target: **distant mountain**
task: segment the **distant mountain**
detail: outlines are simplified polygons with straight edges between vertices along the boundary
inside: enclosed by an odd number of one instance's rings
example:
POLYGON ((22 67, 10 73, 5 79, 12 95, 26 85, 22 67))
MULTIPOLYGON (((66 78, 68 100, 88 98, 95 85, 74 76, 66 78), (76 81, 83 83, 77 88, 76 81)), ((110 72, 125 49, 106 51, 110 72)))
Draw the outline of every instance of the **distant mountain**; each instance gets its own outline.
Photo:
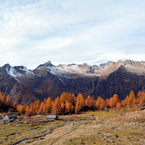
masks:
POLYGON ((54 98, 60 95, 64 91, 71 93, 76 93, 74 94, 82 93, 86 97, 87 95, 91 95, 96 98, 98 96, 105 98, 110 98, 115 92, 119 95, 121 99, 125 98, 131 89, 136 93, 140 90, 143 91, 145 88, 145 61, 138 62, 140 61, 127 60, 123 61, 119 60, 120 61, 114 62, 110 61, 99 65, 89 65, 85 63, 83 64, 61 64, 57 66, 53 65, 50 61, 40 65, 34 70, 30 70, 23 66, 18 66, 12 67, 11 65, 7 64, 0 68, 0 91, 7 95, 9 95, 15 100, 23 104, 30 103, 37 99, 43 100, 45 98, 50 97, 54 98))

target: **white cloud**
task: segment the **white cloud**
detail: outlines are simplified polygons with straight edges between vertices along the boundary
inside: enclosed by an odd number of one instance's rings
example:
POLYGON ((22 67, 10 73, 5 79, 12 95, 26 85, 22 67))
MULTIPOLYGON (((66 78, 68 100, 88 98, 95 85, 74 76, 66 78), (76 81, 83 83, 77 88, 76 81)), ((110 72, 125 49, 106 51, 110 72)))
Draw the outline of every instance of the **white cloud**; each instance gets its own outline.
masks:
POLYGON ((59 48, 61 48, 71 45, 72 41, 73 41, 72 38, 56 38, 55 36, 55 38, 40 40, 36 41, 33 48, 31 49, 36 50, 41 49, 41 51, 46 50, 51 50, 59 48))
POLYGON ((15 38, 0 38, 0 43, 1 41, 0 45, 0 49, 3 50, 8 48, 13 47, 19 43, 19 40, 15 38))
POLYGON ((82 63, 84 62, 93 64, 99 62, 104 62, 109 60, 118 61, 116 60, 126 58, 139 60, 144 59, 143 55, 145 52, 145 32, 144 28, 145 24, 145 1, 139 0, 128 1, 122 0, 115 1, 111 0, 102 1, 98 0, 68 0, 70 1, 64 0, 61 1, 57 0, 31 0, 33 1, 26 0, 22 1, 16 0, 12 1, 8 0, 6 1, 0 1, 0 43, 1 59, 0 66, 8 62, 13 65, 24 65, 29 68, 33 68, 40 64, 50 60, 56 64, 63 63, 82 63))

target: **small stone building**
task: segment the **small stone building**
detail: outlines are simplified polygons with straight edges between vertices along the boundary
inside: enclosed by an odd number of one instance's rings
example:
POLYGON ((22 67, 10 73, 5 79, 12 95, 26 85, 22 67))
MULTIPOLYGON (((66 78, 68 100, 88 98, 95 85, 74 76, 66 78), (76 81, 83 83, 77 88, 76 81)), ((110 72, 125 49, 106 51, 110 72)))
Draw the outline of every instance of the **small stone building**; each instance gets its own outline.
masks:
POLYGON ((48 115, 47 119, 48 118, 49 119, 56 120, 60 119, 58 117, 58 115, 48 115))
POLYGON ((3 119, 3 118, 0 114, 0 120, 3 119))
POLYGON ((17 115, 15 113, 11 113, 9 114, 5 114, 3 118, 5 120, 13 119, 17 118, 17 115))

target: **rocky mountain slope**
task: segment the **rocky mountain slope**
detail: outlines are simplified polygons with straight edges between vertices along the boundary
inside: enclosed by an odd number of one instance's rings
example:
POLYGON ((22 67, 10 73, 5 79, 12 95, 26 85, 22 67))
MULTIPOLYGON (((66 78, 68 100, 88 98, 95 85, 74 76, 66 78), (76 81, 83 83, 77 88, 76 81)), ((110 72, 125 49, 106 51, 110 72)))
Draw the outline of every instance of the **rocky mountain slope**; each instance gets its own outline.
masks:
POLYGON ((114 62, 110 61, 99 65, 89 65, 85 63, 81 65, 75 64, 62 64, 55 66, 49 61, 46 63, 39 65, 36 69, 32 70, 28 70, 25 66, 18 66, 12 67, 11 65, 7 64, 0 68, 0 91, 10 96, 15 100, 22 104, 29 103, 37 99, 43 100, 45 98, 50 96, 50 97, 54 98, 60 95, 64 91, 71 93, 76 93, 74 94, 82 93, 84 96, 91 95, 96 98, 97 96, 101 96, 105 98, 110 98, 115 93, 119 94, 120 98, 125 98, 129 91, 134 90, 136 94, 139 90, 143 91, 145 87, 145 61, 141 61, 141 62, 129 60, 121 61, 114 62))

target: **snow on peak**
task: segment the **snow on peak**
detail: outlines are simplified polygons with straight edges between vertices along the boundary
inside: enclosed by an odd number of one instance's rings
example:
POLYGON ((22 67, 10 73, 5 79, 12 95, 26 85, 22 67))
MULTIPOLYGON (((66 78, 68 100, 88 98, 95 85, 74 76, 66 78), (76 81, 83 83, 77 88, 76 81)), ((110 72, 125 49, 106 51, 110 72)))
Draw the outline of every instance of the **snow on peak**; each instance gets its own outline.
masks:
POLYGON ((72 77, 80 75, 78 76, 100 76, 102 72, 106 70, 114 64, 115 64, 115 62, 109 61, 106 63, 105 63, 98 65, 92 65, 92 66, 86 63, 80 64, 74 64, 76 63, 68 64, 60 64, 56 66, 54 65, 49 61, 45 63, 38 66, 37 69, 42 71, 44 70, 54 75, 61 77, 69 77, 73 76, 72 77))
POLYGON ((67 76, 72 74, 81 75, 94 75, 94 71, 93 71, 92 67, 87 64, 80 65, 74 64, 67 64, 69 65, 63 64, 61 64, 57 66, 51 66, 53 67, 48 66, 48 68, 47 66, 48 70, 46 70, 52 74, 60 76, 67 77, 67 76))
POLYGON ((11 66, 6 68, 6 72, 11 76, 15 78, 20 77, 23 75, 21 74, 20 73, 16 71, 14 67, 11 66))
POLYGON ((100 66, 102 70, 106 70, 107 69, 114 64, 116 63, 112 61, 108 61, 107 63, 103 63, 98 66, 100 66))
POLYGON ((20 66, 15 67, 9 66, 6 68, 6 72, 11 76, 15 78, 21 77, 28 74, 34 75, 34 74, 30 69, 29 71, 26 67, 20 66))
POLYGON ((25 73, 25 74, 29 74, 34 75, 33 71, 30 70, 25 67, 23 67, 19 69, 25 73))

